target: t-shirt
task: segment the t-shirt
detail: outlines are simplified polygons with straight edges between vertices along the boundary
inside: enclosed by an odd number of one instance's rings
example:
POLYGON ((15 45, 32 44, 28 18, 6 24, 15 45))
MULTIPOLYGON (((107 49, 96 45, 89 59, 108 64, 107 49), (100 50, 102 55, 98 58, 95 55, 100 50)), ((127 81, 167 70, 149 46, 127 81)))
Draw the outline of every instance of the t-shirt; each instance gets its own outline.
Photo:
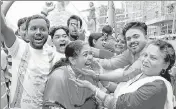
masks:
POLYGON ((17 101, 21 102, 21 107, 23 109, 40 109, 40 106, 39 106, 42 102, 43 98, 43 94, 45 86, 45 82, 47 81, 47 77, 49 73, 49 71, 53 63, 52 62, 54 55, 52 49, 48 49, 48 47, 44 47, 43 50, 40 50, 34 49, 28 44, 30 43, 26 43, 22 40, 19 40, 18 37, 12 46, 13 47, 8 48, 9 52, 12 57, 13 66, 12 67, 12 71, 11 98, 11 102, 13 102, 15 106, 15 107, 19 107, 18 102, 14 102, 17 97, 17 101), (27 46, 29 46, 29 48, 28 52, 29 58, 27 61, 28 64, 26 68, 24 66, 23 69, 26 69, 26 72, 22 72, 23 77, 24 75, 24 80, 20 79, 20 81, 18 81, 19 73, 20 72, 19 67, 23 56, 27 46), (16 92, 19 87, 22 87, 23 92, 16 92), (20 85, 21 82, 24 85, 20 85))

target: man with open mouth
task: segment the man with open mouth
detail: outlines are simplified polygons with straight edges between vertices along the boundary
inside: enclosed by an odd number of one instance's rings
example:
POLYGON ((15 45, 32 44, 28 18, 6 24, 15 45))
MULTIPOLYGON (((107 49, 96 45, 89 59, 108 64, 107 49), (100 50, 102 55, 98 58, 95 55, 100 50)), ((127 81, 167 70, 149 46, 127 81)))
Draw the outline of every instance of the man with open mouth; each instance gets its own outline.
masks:
POLYGON ((69 42, 70 42, 69 35, 68 37, 69 32, 68 28, 65 26, 55 26, 51 28, 50 31, 50 35, 54 46, 55 52, 56 50, 55 54, 56 53, 55 57, 54 62, 58 62, 57 61, 61 59, 59 58, 63 58, 65 57, 64 52, 65 54, 65 49, 69 42))

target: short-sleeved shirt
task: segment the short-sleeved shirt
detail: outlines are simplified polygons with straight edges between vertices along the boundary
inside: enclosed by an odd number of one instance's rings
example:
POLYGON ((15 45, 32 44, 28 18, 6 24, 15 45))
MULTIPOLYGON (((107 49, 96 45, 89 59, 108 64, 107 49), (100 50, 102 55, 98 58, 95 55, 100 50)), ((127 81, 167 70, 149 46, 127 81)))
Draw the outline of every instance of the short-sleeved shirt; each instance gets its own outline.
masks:
POLYGON ((21 99, 21 103, 23 103, 23 105, 21 104, 22 107, 20 108, 31 109, 39 109, 39 104, 37 104, 33 102, 35 100, 38 102, 36 103, 41 103, 43 98, 43 94, 45 86, 45 82, 47 81, 47 77, 49 73, 49 71, 52 65, 52 60, 54 57, 52 49, 48 49, 48 47, 45 47, 41 50, 33 49, 29 44, 29 43, 24 42, 24 41, 17 38, 12 47, 8 48, 9 52, 12 57, 13 66, 12 67, 12 71, 11 98, 11 102, 12 102, 16 95, 16 89, 18 88, 17 84, 18 82, 19 72, 19 68, 22 58, 23 55, 27 45, 28 47, 29 45, 29 54, 28 65, 26 69, 26 72, 24 76, 24 81, 22 81, 23 87, 23 91, 21 99), (33 104, 30 105, 30 103, 34 103, 33 104))

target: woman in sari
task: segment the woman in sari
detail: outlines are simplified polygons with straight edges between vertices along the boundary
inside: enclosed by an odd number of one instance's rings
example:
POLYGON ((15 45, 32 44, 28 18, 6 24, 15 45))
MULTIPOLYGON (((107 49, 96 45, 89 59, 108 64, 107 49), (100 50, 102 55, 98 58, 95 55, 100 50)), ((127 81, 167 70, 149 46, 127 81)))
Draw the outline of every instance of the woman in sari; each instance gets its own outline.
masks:
MULTIPOLYGON (((84 88, 80 88, 76 86, 74 82, 69 79, 70 78, 74 79, 78 78, 82 80, 87 80, 92 83, 95 84, 97 83, 91 78, 83 75, 76 70, 76 68, 91 68, 94 70, 96 70, 92 67, 96 65, 91 66, 92 64, 92 58, 93 56, 91 51, 90 50, 90 46, 87 44, 79 40, 76 41, 72 42, 71 42, 66 46, 65 51, 65 59, 62 59, 55 64, 52 70, 48 80, 46 86, 44 94, 44 109, 49 109, 52 107, 61 107, 67 109, 81 109, 79 108, 86 109, 84 106, 84 105, 88 98, 89 98, 93 95, 92 91, 84 88)), ((90 109, 94 109, 93 107, 90 109)), ((91 106, 90 104, 89 107, 91 106)), ((91 105, 94 106, 96 105, 91 105)))
MULTIPOLYGON (((113 96, 105 93, 100 90, 100 89, 93 85, 89 82, 85 80, 73 79, 72 79, 77 85, 81 87, 88 88, 94 92, 96 98, 101 100, 106 108, 111 109, 173 109, 174 107, 174 98, 171 85, 170 82, 171 81, 169 73, 170 70, 173 66, 175 62, 175 53, 174 49, 172 45, 164 41, 160 40, 155 40, 157 41, 153 41, 149 44, 146 47, 145 51, 141 57, 142 63, 141 67, 142 73, 130 80, 124 85, 120 87, 117 86, 116 90, 113 96)), ((90 72, 85 72, 88 73, 90 72)))

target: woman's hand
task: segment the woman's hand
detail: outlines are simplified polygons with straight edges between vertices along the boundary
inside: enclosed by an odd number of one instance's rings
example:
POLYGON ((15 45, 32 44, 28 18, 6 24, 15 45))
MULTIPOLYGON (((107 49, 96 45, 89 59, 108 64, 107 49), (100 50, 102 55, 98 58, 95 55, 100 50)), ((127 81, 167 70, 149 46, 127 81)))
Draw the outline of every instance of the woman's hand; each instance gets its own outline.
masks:
POLYGON ((92 85, 92 83, 88 82, 90 81, 77 79, 70 78, 71 82, 72 81, 78 86, 82 88, 87 88, 91 89, 92 85))

